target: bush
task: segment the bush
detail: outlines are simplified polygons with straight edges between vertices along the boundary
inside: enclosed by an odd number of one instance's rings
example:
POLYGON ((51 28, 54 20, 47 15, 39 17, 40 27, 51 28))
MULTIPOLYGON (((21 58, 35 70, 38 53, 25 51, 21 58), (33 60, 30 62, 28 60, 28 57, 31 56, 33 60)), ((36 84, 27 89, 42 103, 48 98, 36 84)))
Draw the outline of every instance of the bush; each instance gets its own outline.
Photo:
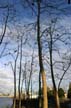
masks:
POLYGON ((59 97, 62 98, 64 97, 64 90, 61 88, 59 88, 58 93, 59 97))
POLYGON ((69 88, 68 92, 67 97, 71 99, 71 88, 69 88))
POLYGON ((49 90, 47 94, 48 94, 48 97, 54 96, 54 94, 53 90, 49 90))
POLYGON ((71 99, 71 83, 70 81, 69 86, 67 97, 70 99, 71 99))
POLYGON ((53 90, 49 90, 47 94, 48 98, 48 100, 49 104, 55 105, 53 104, 55 104, 54 91, 53 90))

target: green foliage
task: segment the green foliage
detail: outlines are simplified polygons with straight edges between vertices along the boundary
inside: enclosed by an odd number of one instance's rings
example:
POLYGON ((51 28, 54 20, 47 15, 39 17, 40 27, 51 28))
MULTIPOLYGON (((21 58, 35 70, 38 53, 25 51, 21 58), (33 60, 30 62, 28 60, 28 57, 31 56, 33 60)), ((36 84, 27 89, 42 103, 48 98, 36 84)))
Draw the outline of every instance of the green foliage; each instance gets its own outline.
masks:
POLYGON ((58 93, 59 97, 62 98, 64 97, 64 90, 61 88, 59 88, 58 93))
POLYGON ((71 99, 71 88, 69 88, 68 91, 67 97, 71 99))
POLYGON ((69 83, 69 87, 67 97, 71 99, 71 83, 69 83))
POLYGON ((53 90, 49 90, 48 93, 48 97, 50 97, 54 95, 53 90))
POLYGON ((54 91, 55 90, 49 90, 47 95, 48 97, 48 102, 53 105, 55 104, 54 91))

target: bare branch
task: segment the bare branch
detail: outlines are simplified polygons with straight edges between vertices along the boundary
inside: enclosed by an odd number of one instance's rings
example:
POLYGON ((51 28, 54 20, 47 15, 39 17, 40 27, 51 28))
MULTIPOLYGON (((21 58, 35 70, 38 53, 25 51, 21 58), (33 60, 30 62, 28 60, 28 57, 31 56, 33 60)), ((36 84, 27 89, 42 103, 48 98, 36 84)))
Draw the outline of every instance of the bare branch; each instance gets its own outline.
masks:
POLYGON ((9 14, 9 7, 7 5, 7 14, 5 22, 4 30, 2 36, 0 37, 2 37, 0 41, 0 46, 2 42, 5 35, 7 26, 9 14))

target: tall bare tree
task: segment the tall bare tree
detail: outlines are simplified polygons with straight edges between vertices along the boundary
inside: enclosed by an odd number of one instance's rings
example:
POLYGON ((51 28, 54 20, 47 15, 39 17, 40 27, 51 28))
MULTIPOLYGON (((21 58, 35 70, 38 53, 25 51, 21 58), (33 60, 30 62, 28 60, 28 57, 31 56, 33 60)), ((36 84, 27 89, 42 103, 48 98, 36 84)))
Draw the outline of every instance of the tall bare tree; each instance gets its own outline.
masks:
MULTIPOLYGON (((47 92, 47 88, 46 77, 44 68, 43 64, 42 55, 42 49, 40 35, 40 5, 41 1, 39 0, 37 2, 37 7, 38 7, 37 11, 38 9, 37 22, 37 38, 38 46, 38 50, 39 62, 40 72, 42 79, 42 87, 43 89, 42 88, 43 96, 43 108, 48 108, 48 103, 47 92)), ((39 107, 41 107, 41 103, 40 105, 41 101, 39 104, 39 107)))
POLYGON ((22 67, 22 48, 23 36, 21 36, 20 43, 20 62, 19 75, 19 80, 18 87, 19 99, 19 108, 21 108, 21 79, 22 67))
POLYGON ((52 48, 53 42, 52 38, 51 27, 50 28, 50 39, 49 48, 50 60, 50 66, 51 74, 53 85, 54 93, 56 104, 56 108, 60 108, 60 105, 59 101, 58 92, 56 87, 54 75, 53 66, 53 62, 52 53, 53 49, 52 48))
POLYGON ((16 74, 17 76, 16 72, 17 66, 17 62, 19 54, 19 45, 17 49, 17 50, 14 51, 15 54, 16 52, 16 57, 14 57, 14 54, 10 53, 8 54, 11 55, 13 57, 14 63, 14 67, 12 63, 13 62, 9 62, 11 66, 13 72, 14 78, 14 95, 13 104, 13 108, 16 108, 16 101, 17 97, 16 96, 17 86, 16 85, 17 81, 16 74))

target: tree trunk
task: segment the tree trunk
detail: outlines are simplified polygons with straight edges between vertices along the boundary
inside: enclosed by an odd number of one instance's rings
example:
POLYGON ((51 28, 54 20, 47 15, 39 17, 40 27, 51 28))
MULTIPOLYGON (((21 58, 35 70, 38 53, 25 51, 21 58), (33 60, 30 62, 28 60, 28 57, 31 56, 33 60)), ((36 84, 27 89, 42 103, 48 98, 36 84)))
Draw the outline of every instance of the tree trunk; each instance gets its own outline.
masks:
POLYGON ((52 43, 52 38, 51 27, 50 29, 50 42, 49 47, 50 59, 50 64, 51 74, 53 86, 54 91, 54 95, 56 104, 56 108, 60 108, 59 97, 58 98, 58 93, 55 82, 54 75, 53 66, 52 59, 53 61, 52 56, 52 47, 53 41, 52 43))
POLYGON ((46 76, 44 70, 42 70, 42 75, 41 73, 42 77, 42 82, 43 88, 42 86, 43 91, 42 89, 43 95, 43 108, 48 108, 47 104, 48 106, 47 99, 47 87, 46 80, 46 76))
POLYGON ((56 104, 55 108, 60 108, 60 104, 59 100, 58 91, 56 90, 54 90, 54 95, 56 102, 56 104))
POLYGON ((41 73, 39 71, 39 108, 41 108, 42 104, 42 95, 41 84, 41 73))
POLYGON ((14 98, 13 103, 13 108, 16 108, 16 98, 14 98))
MULTIPOLYGON (((43 103, 40 104, 43 104, 43 108, 48 108, 47 94, 47 90, 46 77, 44 70, 42 56, 42 49, 40 37, 40 0, 38 0, 37 3, 38 9, 37 22, 37 38, 38 46, 38 50, 39 62, 40 72, 42 80, 42 85, 43 91, 42 89, 43 95, 43 103)), ((40 108, 40 106, 38 107, 40 108)), ((41 100, 42 100, 42 99, 41 98, 41 100)))
POLYGON ((13 108, 16 108, 16 64, 18 56, 18 52, 15 60, 14 69, 14 99, 13 104, 13 108))
POLYGON ((21 108, 21 78, 22 66, 22 43, 23 39, 21 35, 21 39, 20 50, 20 64, 19 77, 19 82, 18 87, 19 99, 19 108, 21 108))
POLYGON ((13 108, 16 108, 16 75, 15 77, 16 73, 14 71, 14 99, 13 104, 13 108))
POLYGON ((32 98, 32 77, 31 79, 31 100, 32 98))
MULTIPOLYGON (((32 76, 33 66, 33 59, 34 49, 33 52, 32 57, 31 66, 29 78, 27 90, 27 94, 28 98, 30 98, 29 93, 30 85, 32 80, 32 76)), ((32 86, 32 85, 31 84, 31 86, 32 86)))

